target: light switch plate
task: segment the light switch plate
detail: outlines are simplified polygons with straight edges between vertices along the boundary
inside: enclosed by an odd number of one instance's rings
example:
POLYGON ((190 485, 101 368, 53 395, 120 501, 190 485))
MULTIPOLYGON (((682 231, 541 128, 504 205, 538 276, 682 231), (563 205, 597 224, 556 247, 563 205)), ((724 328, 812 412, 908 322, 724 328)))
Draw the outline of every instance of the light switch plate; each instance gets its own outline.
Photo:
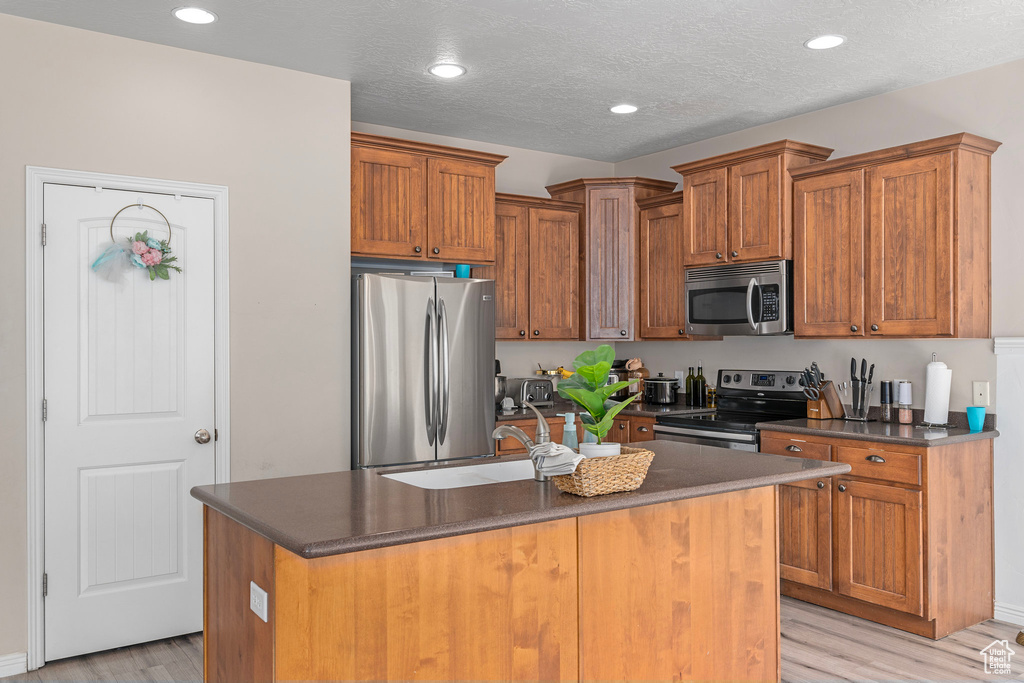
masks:
POLYGON ((974 381, 973 384, 972 400, 974 405, 981 406, 990 406, 990 383, 986 381, 974 381))
POLYGON ((250 585, 250 609, 265 622, 268 622, 267 593, 251 580, 250 585))

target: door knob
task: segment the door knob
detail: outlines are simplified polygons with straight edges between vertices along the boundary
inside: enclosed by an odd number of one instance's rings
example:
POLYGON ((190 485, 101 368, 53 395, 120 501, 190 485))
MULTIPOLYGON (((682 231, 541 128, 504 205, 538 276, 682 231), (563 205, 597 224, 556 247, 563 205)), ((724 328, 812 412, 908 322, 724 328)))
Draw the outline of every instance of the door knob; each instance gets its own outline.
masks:
POLYGON ((721 259, 723 256, 721 252, 716 252, 716 259, 721 259))
POLYGON ((879 328, 877 324, 873 324, 872 326, 871 324, 871 330, 874 331, 878 331, 879 328))
POLYGON ((857 332, 858 330, 858 326, 856 325, 851 325, 851 328, 850 328, 852 332, 857 332))
POLYGON ((837 487, 840 492, 844 492, 848 489, 847 488, 845 485, 841 484, 837 487))
POLYGON ((525 336, 525 330, 520 330, 519 333, 520 336, 525 336))
POLYGON ((684 335, 685 333, 683 329, 679 329, 678 332, 680 335, 684 335))
POLYGON ((823 489, 824 487, 824 482, 820 481, 818 481, 817 484, 817 488, 819 489, 823 489))
POLYGON ((419 253, 422 251, 422 247, 420 246, 415 246, 414 249, 415 253, 419 253))
POLYGON ((205 429, 199 429, 194 435, 195 441, 200 444, 204 444, 208 443, 211 439, 211 435, 209 431, 205 429))
POLYGON ((738 251, 733 251, 731 252, 731 256, 735 258, 736 256, 737 258, 739 254, 738 251))
POLYGON ((436 247, 432 249, 434 254, 439 254, 439 250, 440 251, 438 247, 436 247))
POLYGON ((625 336, 627 335, 627 331, 625 330, 620 330, 620 336, 625 336))

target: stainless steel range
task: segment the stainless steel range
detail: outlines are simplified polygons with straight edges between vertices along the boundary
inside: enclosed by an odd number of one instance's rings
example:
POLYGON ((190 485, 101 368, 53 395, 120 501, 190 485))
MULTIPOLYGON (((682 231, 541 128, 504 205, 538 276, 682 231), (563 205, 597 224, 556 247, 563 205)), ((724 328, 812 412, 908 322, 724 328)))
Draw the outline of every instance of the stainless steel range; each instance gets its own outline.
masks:
POLYGON ((729 370, 718 371, 716 412, 707 414, 658 416, 655 427, 655 438, 757 452, 759 445, 759 434, 754 425, 760 422, 784 420, 806 416, 806 400, 803 395, 801 372, 794 370, 729 370))

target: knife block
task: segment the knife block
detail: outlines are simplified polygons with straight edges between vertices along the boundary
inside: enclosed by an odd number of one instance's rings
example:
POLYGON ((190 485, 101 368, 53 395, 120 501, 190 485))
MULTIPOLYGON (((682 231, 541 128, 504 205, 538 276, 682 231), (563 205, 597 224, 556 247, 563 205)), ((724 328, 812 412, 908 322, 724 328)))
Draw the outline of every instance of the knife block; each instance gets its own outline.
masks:
POLYGON ((837 391, 833 382, 827 381, 822 384, 820 391, 820 398, 817 400, 807 400, 807 417, 811 419, 817 419, 821 420, 832 419, 842 419, 845 415, 845 410, 837 391))

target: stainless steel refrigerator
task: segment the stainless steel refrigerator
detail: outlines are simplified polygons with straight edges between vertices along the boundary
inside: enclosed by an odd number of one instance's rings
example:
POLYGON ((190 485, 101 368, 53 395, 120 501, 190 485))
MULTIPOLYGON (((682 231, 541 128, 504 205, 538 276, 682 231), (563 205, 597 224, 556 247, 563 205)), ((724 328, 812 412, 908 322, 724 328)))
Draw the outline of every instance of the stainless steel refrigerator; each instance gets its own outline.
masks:
POLYGON ((352 442, 353 468, 428 462, 494 454, 495 406, 493 396, 495 348, 494 281, 383 274, 360 274, 353 278, 353 313, 352 442))

